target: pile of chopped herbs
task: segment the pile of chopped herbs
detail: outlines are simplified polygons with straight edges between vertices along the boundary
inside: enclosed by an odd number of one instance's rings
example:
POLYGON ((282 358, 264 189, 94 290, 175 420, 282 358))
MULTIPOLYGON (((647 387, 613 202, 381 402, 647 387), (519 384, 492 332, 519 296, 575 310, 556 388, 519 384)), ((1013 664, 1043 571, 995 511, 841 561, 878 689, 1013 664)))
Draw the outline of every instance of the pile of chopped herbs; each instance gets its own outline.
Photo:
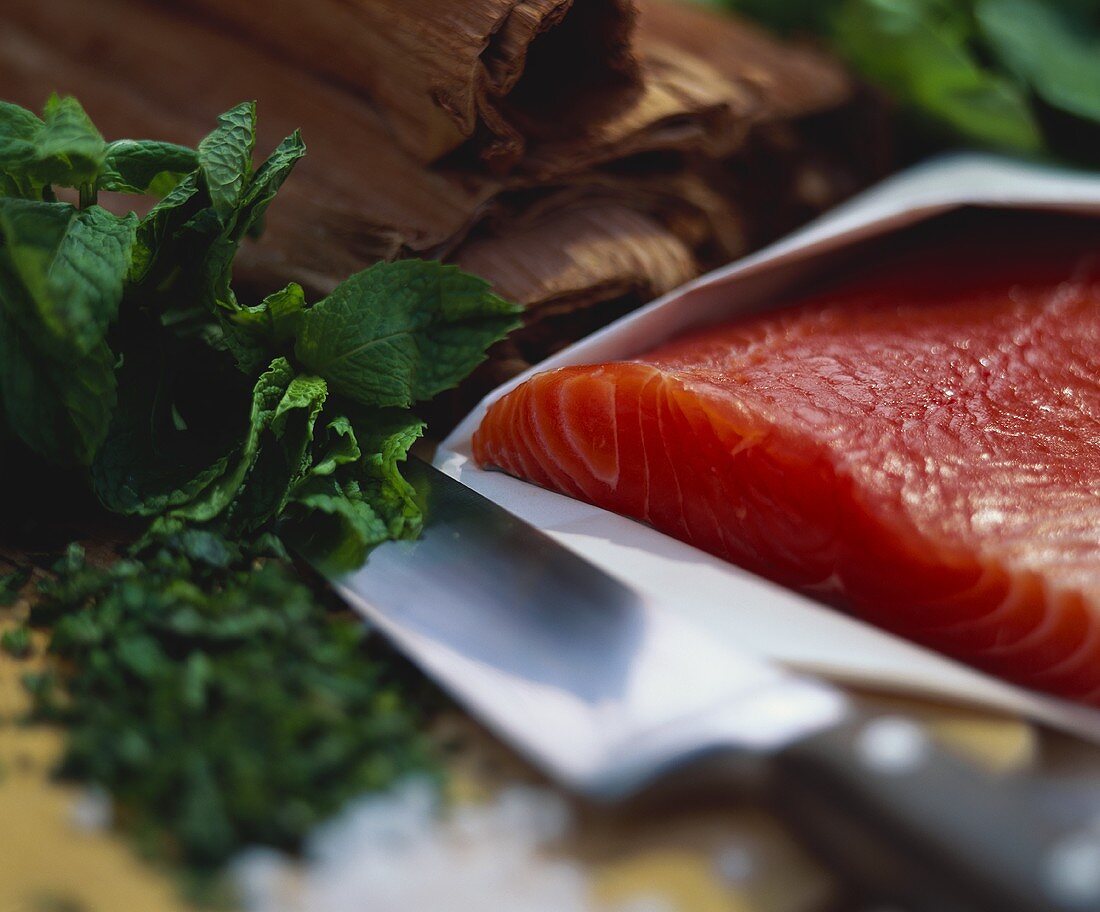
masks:
POLYGON ((112 794, 122 809, 122 822, 153 856, 183 859, 192 870, 212 870, 249 843, 295 848, 311 828, 361 793, 387 786, 409 771, 432 772, 435 763, 424 732, 425 688, 397 660, 378 650, 357 618, 340 614, 300 580, 274 537, 240 546, 206 530, 193 528, 156 537, 107 569, 87 566, 82 551, 74 545, 55 567, 56 575, 32 609, 31 624, 51 629, 50 651, 59 661, 49 671, 26 678, 35 698, 37 718, 65 725, 69 733, 59 772, 68 777, 97 784, 112 794))
MULTIPOLYGON (((363 625, 337 612, 318 584, 299 575, 286 549, 328 564, 355 565, 375 543, 419 534, 422 515, 400 466, 424 427, 411 408, 458 384, 516 323, 516 308, 492 294, 484 281, 433 261, 385 262, 352 276, 321 300, 310 301, 296 283, 254 301, 239 300, 233 288, 233 261, 240 247, 261 235, 265 212, 306 148, 295 132, 254 168, 256 106, 246 102, 225 113, 196 149, 150 139, 105 141, 75 99, 51 97, 41 115, 0 102, 0 494, 8 539, 27 523, 69 513, 77 524, 96 510, 130 518, 133 543, 112 567, 88 567, 77 549, 56 564, 31 614, 31 624, 46 629, 53 670, 30 679, 37 716, 65 726, 67 741, 61 774, 103 787, 117 800, 122 820, 154 854, 209 871, 251 842, 294 848, 309 828, 352 796, 432 765, 421 732, 420 686, 395 673, 397 663, 369 647, 363 625), (113 201, 131 193, 144 215, 108 210, 97 203, 108 190, 113 201)), ((24 655, 30 646, 24 629, 5 636, 6 652, 24 655)))
POLYGON ((1016 153, 1057 156, 1100 168, 1100 4, 1095 0, 706 0, 710 3, 736 9, 785 32, 817 34, 866 78, 896 97, 910 114, 911 138, 925 147, 936 142, 965 142, 1016 153))

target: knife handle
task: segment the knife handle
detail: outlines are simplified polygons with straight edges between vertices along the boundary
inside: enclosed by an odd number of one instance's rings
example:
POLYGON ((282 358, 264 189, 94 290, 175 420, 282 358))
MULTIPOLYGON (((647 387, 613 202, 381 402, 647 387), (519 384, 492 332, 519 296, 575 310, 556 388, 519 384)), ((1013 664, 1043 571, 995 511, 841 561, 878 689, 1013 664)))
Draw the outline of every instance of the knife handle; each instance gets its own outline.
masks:
POLYGON ((991 776, 936 747, 920 725, 897 716, 850 721, 786 748, 773 760, 777 803, 813 847, 870 900, 899 904, 908 912, 1096 912, 1100 909, 1100 832, 1060 832, 1040 819, 1021 778, 991 776))

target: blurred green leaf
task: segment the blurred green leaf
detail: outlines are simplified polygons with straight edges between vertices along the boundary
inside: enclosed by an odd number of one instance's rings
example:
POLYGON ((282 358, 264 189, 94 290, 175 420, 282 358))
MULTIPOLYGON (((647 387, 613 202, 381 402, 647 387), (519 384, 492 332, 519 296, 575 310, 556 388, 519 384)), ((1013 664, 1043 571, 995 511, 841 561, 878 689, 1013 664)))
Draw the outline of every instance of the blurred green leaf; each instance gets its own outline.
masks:
POLYGON ((937 121, 974 143, 1034 154, 1043 148, 1043 140, 1023 88, 1007 76, 982 66, 968 44, 971 33, 970 17, 964 5, 943 0, 846 0, 837 12, 834 24, 837 46, 859 70, 927 118, 937 121))
POLYGON ((1034 0, 978 0, 976 7, 977 20, 989 45, 1010 71, 1029 84, 1046 103, 1070 114, 1100 122, 1100 29, 1084 17, 1050 3, 1041 3, 1034 0))

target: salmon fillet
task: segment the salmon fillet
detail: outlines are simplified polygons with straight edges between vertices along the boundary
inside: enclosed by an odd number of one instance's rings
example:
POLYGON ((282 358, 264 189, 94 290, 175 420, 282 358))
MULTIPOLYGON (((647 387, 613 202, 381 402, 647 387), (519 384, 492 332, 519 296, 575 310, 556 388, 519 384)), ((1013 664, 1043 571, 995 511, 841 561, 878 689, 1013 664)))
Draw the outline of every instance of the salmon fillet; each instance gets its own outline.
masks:
POLYGON ((476 461, 651 525, 661 531, 999 676, 1086 703, 1100 706, 1100 255, 1100 236, 1007 240, 909 252, 838 286, 779 310, 696 332, 631 361, 561 369, 537 375, 492 405, 472 441, 476 461))

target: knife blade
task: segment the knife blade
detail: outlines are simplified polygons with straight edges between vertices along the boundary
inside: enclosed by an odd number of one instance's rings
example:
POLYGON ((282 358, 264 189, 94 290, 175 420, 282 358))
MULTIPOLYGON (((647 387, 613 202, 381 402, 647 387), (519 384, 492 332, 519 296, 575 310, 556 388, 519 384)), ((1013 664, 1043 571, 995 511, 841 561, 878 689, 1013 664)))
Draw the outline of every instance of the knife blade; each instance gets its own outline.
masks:
POLYGON ((901 718, 865 718, 845 694, 825 682, 794 674, 705 634, 677 614, 675 606, 655 604, 492 502, 424 462, 412 458, 405 470, 425 509, 425 529, 420 539, 385 543, 372 551, 362 569, 330 579, 345 599, 480 720, 563 785, 598 800, 618 800, 704 757, 759 758, 767 765, 776 798, 810 842, 872 898, 904 903, 907 909, 1042 912, 1100 910, 1100 836, 1087 831, 1060 832, 1035 812, 1023 781, 993 780, 936 748, 918 725, 901 718))

